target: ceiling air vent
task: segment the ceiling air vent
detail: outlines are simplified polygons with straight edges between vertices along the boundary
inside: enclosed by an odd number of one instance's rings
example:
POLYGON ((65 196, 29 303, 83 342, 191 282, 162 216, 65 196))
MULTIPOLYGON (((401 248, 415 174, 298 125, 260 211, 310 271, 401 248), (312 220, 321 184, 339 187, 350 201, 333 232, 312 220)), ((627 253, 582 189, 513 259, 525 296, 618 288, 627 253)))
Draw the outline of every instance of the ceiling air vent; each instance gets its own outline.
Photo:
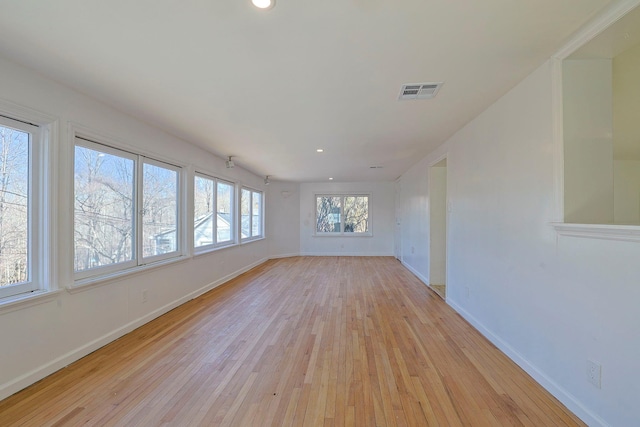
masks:
POLYGON ((443 83, 441 82, 433 82, 431 83, 418 83, 406 84, 402 85, 399 100, 404 100, 427 99, 432 98, 436 95, 443 83))

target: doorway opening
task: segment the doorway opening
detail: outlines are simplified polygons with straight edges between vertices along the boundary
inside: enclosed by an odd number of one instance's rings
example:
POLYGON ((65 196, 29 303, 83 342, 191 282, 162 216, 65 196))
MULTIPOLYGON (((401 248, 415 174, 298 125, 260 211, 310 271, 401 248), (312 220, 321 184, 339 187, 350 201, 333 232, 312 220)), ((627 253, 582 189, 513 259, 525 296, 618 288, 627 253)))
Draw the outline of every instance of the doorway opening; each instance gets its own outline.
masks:
POLYGON ((429 259, 429 286, 440 296, 446 300, 446 274, 447 220, 447 164, 446 157, 430 167, 429 174, 429 259))

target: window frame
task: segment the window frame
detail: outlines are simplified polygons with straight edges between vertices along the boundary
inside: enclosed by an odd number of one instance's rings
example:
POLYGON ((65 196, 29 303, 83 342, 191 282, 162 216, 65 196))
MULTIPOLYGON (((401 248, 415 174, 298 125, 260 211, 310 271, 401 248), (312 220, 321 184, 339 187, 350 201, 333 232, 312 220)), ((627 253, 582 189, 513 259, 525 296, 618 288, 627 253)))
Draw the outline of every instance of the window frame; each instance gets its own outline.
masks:
POLYGON ((40 177, 41 173, 39 168, 41 152, 40 147, 40 131, 39 126, 3 116, 0 119, 0 126, 29 134, 27 161, 27 228, 26 247, 27 281, 0 286, 0 299, 23 293, 28 293, 40 289, 39 276, 40 254, 37 249, 40 233, 40 218, 42 214, 40 206, 40 177))
POLYGON ((136 257, 139 261, 139 265, 145 265, 172 258, 179 257, 184 251, 181 238, 184 231, 181 226, 182 220, 181 210, 182 200, 181 168, 172 164, 154 159, 143 155, 139 155, 140 161, 138 165, 138 185, 135 187, 139 190, 136 195, 138 211, 137 209, 137 216, 138 220, 136 237, 138 240, 136 257), (144 256, 143 238, 144 230, 144 225, 143 218, 145 213, 142 208, 144 195, 144 165, 147 164, 176 172, 176 249, 170 252, 148 256, 144 256))
POLYGON ((369 237, 373 236, 372 227, 371 193, 363 192, 358 192, 336 193, 328 192, 326 193, 315 193, 313 200, 314 217, 313 236, 318 237, 369 237), (317 205, 319 197, 336 197, 340 198, 340 232, 324 232, 318 231, 318 209, 317 205), (349 197, 367 197, 367 231, 363 232, 345 232, 345 222, 346 220, 344 211, 345 203, 345 199, 349 197))
POLYGON ((236 211, 239 205, 236 201, 237 197, 237 187, 236 183, 225 179, 219 178, 203 172, 195 171, 193 178, 193 196, 192 205, 194 210, 193 231, 193 242, 192 247, 195 255, 205 253, 217 249, 230 246, 237 244, 237 216, 236 211), (213 229, 214 242, 207 245, 196 246, 195 237, 195 204, 196 178, 206 179, 213 182, 212 201, 213 210, 214 214, 213 229), (231 186, 231 207, 230 218, 231 222, 230 227, 230 240, 218 242, 217 226, 218 186, 219 183, 225 184, 231 186))
POLYGON ((55 265, 52 260, 52 248, 55 247, 57 227, 52 226, 57 221, 56 204, 58 171, 54 166, 58 154, 57 140, 58 121, 56 117, 0 99, 0 125, 30 133, 28 168, 29 185, 28 192, 28 230, 27 243, 28 259, 27 263, 29 281, 0 287, 0 306, 13 306, 43 295, 48 295, 57 289, 55 270, 55 265))
POLYGON ((265 198, 264 191, 258 190, 254 188, 246 186, 241 186, 239 190, 238 205, 238 234, 241 243, 245 243, 257 240, 263 239, 265 235, 265 198), (242 238, 242 194, 243 190, 249 191, 250 195, 249 206, 249 228, 250 236, 242 238), (261 199, 260 212, 260 233, 256 235, 253 235, 254 215, 252 205, 253 207, 253 202, 254 194, 260 194, 261 199))
MULTIPOLYGON (((116 264, 109 264, 77 271, 72 264, 71 268, 74 280, 74 287, 81 287, 88 284, 101 281, 109 277, 132 273, 150 266, 176 261, 185 256, 185 193, 184 185, 185 167, 170 161, 160 160, 155 156, 151 156, 122 147, 104 137, 90 135, 76 131, 72 136, 71 158, 72 170, 75 171, 75 147, 79 146, 97 151, 132 160, 134 162, 132 174, 134 178, 133 185, 132 233, 133 237, 132 260, 127 261, 116 264), (147 257, 143 257, 143 217, 142 206, 144 182, 143 178, 144 170, 144 163, 171 170, 176 171, 176 250, 166 253, 147 257)), ((75 178, 73 175, 71 197, 73 207, 75 204, 75 178)), ((72 232, 75 238, 75 207, 72 212, 72 232)), ((72 259, 75 259, 75 240, 71 244, 73 253, 72 259)))
POLYGON ((133 268, 137 266, 138 242, 138 222, 136 219, 138 210, 139 202, 136 191, 136 187, 138 179, 138 169, 137 156, 130 152, 122 150, 76 135, 73 147, 73 179, 72 193, 73 205, 72 217, 73 249, 73 255, 72 259, 75 263, 76 248, 75 241, 76 220, 75 205, 75 150, 77 146, 119 157, 131 160, 133 161, 133 173, 134 179, 133 184, 134 196, 133 194, 134 204, 132 211, 132 232, 133 236, 132 243, 132 259, 130 260, 115 264, 109 264, 78 271, 72 266, 73 273, 76 280, 86 279, 87 278, 106 275, 116 272, 133 268))

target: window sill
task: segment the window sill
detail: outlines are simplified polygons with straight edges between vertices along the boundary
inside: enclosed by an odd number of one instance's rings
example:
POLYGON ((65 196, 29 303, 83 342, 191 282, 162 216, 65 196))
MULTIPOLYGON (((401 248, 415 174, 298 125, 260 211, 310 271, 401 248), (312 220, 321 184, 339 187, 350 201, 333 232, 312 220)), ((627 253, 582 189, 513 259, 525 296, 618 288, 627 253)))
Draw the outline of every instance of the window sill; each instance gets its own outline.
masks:
POLYGON ((10 312, 45 303, 55 299, 60 294, 61 290, 57 290, 53 291, 36 291, 7 297, 0 300, 0 315, 10 312))
POLYGON ((319 237, 323 238, 328 237, 344 237, 348 238, 357 237, 373 237, 373 233, 325 233, 323 234, 318 233, 311 235, 314 237, 319 237))
POLYGON ((234 242, 232 242, 225 244, 221 244, 217 246, 208 247, 204 249, 194 249, 194 257, 197 257, 201 255, 204 255, 232 247, 238 246, 238 243, 234 242))
POLYGON ((551 223, 558 234, 564 236, 597 239, 640 242, 640 226, 634 225, 621 225, 599 224, 583 224, 561 223, 551 223))
POLYGON ((266 238, 263 236, 259 236, 261 237, 250 238, 242 240, 241 240, 240 244, 246 244, 258 241, 264 240, 266 238))
POLYGON ((111 281, 120 279, 153 269, 185 261, 190 258, 187 255, 177 257, 159 261, 152 263, 135 267, 120 271, 92 277, 76 280, 73 285, 66 287, 67 292, 73 294, 101 286, 111 281))

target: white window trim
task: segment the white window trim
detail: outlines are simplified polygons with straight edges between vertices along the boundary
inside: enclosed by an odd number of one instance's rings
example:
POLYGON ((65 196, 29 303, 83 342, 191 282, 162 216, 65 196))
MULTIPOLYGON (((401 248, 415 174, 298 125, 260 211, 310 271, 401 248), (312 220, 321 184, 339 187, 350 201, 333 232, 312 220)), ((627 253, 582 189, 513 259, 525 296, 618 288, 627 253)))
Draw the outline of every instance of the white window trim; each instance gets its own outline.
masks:
POLYGON ((15 292, 7 291, 0 293, 0 307, 3 313, 7 310, 11 311, 17 307, 22 307, 42 301, 43 297, 51 294, 58 289, 56 278, 56 265, 53 259, 53 249, 57 241, 57 192, 58 172, 56 167, 58 150, 58 119, 51 115, 47 114, 0 99, 0 114, 8 119, 12 128, 14 121, 30 123, 38 128, 37 141, 34 134, 32 147, 37 145, 37 149, 32 149, 36 156, 30 156, 31 167, 38 171, 35 181, 30 173, 31 186, 30 191, 35 195, 32 206, 32 210, 37 212, 36 218, 31 218, 32 236, 29 240, 31 257, 31 284, 30 289, 20 288, 15 292))
POLYGON ((315 193, 313 199, 314 221, 312 237, 372 237, 373 233, 372 229, 373 227, 371 203, 372 195, 370 192, 342 192, 338 193, 334 192, 323 192, 319 193, 315 193), (317 213, 317 197, 341 197, 341 204, 340 208, 341 212, 341 232, 317 232, 317 213), (364 232, 345 232, 344 229, 345 218, 343 208, 344 210, 344 201, 345 197, 368 197, 368 231, 364 232))
POLYGON ((265 192, 248 186, 240 186, 238 198, 238 235, 242 244, 264 239, 265 237, 265 192), (261 212, 260 221, 261 219, 260 229, 261 233, 259 235, 242 238, 242 190, 246 190, 250 191, 251 197, 249 204, 250 214, 250 229, 253 233, 252 224, 253 226, 253 211, 252 207, 253 201, 253 194, 258 192, 261 196, 261 212))
MULTIPOLYGON (((71 265, 71 274, 73 278, 73 284, 65 288, 71 293, 100 285, 111 280, 149 269, 181 261, 188 258, 186 239, 187 230, 186 215, 187 198, 186 183, 186 166, 178 162, 141 150, 137 150, 110 137, 96 133, 75 123, 70 123, 69 127, 70 151, 70 164, 74 166, 75 146, 80 145, 89 148, 94 144, 103 151, 135 160, 134 171, 136 178, 135 188, 136 196, 135 222, 134 226, 135 240, 134 259, 123 263, 98 267, 78 272, 71 265), (177 238, 178 250, 164 256, 141 258, 140 234, 138 230, 141 226, 139 207, 141 202, 142 186, 141 174, 143 162, 160 166, 175 168, 178 172, 178 184, 177 217, 178 234, 177 238), (77 140, 82 141, 79 145, 77 140)), ((71 178, 70 205, 74 211, 73 207, 75 203, 73 173, 72 171, 71 178)), ((74 233, 75 225, 75 219, 71 220, 71 232, 74 233)), ((75 246, 72 238, 70 250, 75 251, 75 246)))
POLYGON ((154 269, 182 262, 183 262, 191 258, 185 254, 180 256, 151 263, 138 265, 131 268, 114 271, 107 273, 76 280, 72 283, 74 284, 66 287, 67 292, 72 294, 95 288, 120 279, 124 277, 129 277, 154 269))
POLYGON ((33 292, 40 289, 41 252, 39 249, 41 245, 41 218, 44 213, 42 209, 42 174, 41 169, 42 145, 41 130, 38 125, 4 117, 0 117, 0 125, 29 135, 29 142, 27 162, 27 186, 28 192, 27 197, 27 273, 28 281, 0 287, 0 298, 9 297, 16 295, 33 292))
MULTIPOLYGON (((235 211, 239 207, 237 191, 237 184, 232 181, 214 176, 203 172, 196 171, 192 181, 194 186, 193 191, 193 198, 192 203, 194 207, 195 195, 195 178, 198 177, 205 179, 212 180, 214 184, 213 200, 214 204, 214 211, 216 215, 214 223, 214 236, 216 236, 216 242, 209 245, 195 246, 195 241, 192 242, 194 256, 215 251, 219 249, 237 245, 238 241, 237 237, 238 233, 236 224, 238 216, 235 211), (230 230, 231 236, 230 240, 221 242, 217 242, 217 195, 218 191, 217 187, 219 182, 232 186, 231 199, 232 211, 231 216, 233 223, 230 230)), ((195 228, 195 217, 191 223, 191 234, 194 238, 195 228)))

